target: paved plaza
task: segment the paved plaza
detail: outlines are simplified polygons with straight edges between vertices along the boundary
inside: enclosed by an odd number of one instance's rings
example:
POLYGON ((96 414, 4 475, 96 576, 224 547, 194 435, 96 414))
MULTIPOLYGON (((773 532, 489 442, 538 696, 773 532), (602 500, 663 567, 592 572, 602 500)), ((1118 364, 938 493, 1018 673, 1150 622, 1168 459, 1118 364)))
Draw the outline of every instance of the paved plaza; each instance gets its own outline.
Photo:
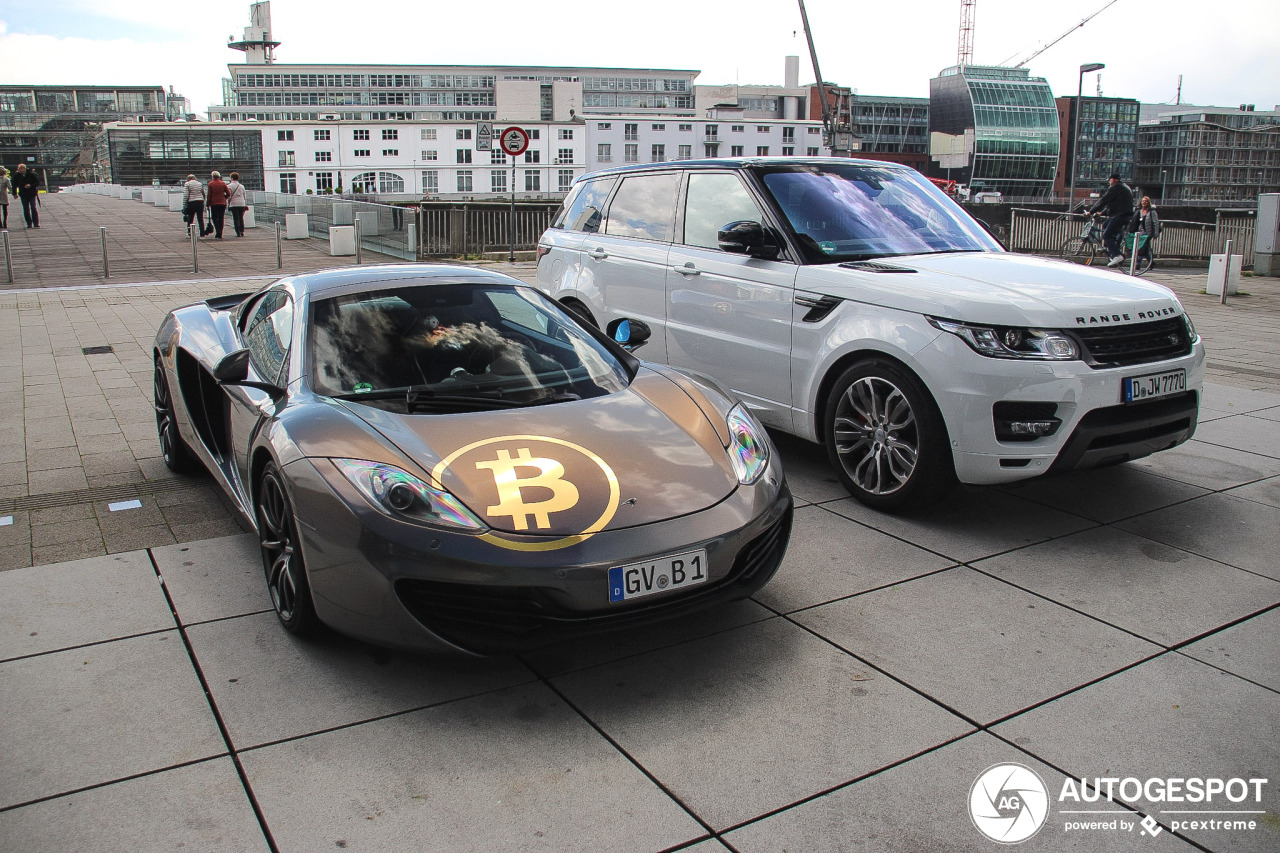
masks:
MULTIPOLYGON (((42 229, 11 233, 16 282, 0 292, 0 560, 0 851, 278 851, 996 851, 1002 846, 980 834, 968 806, 975 779, 993 765, 1011 763, 1034 769, 1049 792, 1049 818, 1021 850, 1277 851, 1280 834, 1280 278, 1249 278, 1225 306, 1203 292, 1203 270, 1159 270, 1151 277, 1176 289, 1209 347, 1209 376, 1196 437, 1179 448, 1120 467, 1002 488, 961 488, 945 505, 922 517, 884 516, 848 498, 816 445, 775 435, 797 506, 792 546, 775 580, 750 600, 675 622, 509 659, 451 660, 384 651, 332 634, 304 643, 283 632, 270 609, 255 538, 206 477, 175 477, 160 461, 151 402, 151 339, 164 312, 185 302, 251 289, 277 275, 273 233, 201 244, 201 277, 192 276, 187 239, 175 215, 134 201, 61 194, 44 198, 42 229), (1116 801, 1059 800, 1068 779, 1262 780, 1257 798, 1172 803, 1122 785, 1116 801), (113 261, 110 281, 94 271, 101 223, 132 237, 137 269, 113 261)), ((287 244, 285 272, 352 264, 311 239, 287 244)), ((494 266, 531 282, 532 263, 494 266)))

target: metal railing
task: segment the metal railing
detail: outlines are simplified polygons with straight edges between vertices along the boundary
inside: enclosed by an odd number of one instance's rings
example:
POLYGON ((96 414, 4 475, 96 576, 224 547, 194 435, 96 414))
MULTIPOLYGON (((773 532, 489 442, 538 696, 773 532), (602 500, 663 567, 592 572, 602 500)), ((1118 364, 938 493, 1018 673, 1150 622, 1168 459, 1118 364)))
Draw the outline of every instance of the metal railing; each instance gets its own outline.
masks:
MULTIPOLYGON (((467 204, 444 207, 424 205, 418 212, 419 257, 476 255, 509 251, 511 247, 511 211, 508 205, 484 204, 467 204)), ((518 204, 515 210, 515 251, 532 251, 559 208, 559 204, 518 204)))
MULTIPOLYGON (((1226 240, 1232 240, 1237 251, 1244 255, 1244 266, 1252 266, 1255 218, 1251 212, 1245 215, 1220 211, 1215 224, 1163 220, 1161 236, 1153 242, 1155 259, 1209 260, 1209 255, 1223 253, 1226 240)), ((1015 208, 1011 213, 1008 246, 1013 251, 1056 256, 1067 239, 1082 235, 1088 216, 1015 208)))
POLYGON ((414 209, 354 200, 335 195, 298 195, 259 191, 247 191, 248 199, 256 220, 262 223, 285 223, 287 214, 307 213, 308 232, 312 236, 328 240, 330 227, 352 225, 359 219, 361 248, 407 260, 416 260, 418 256, 415 213, 414 209))

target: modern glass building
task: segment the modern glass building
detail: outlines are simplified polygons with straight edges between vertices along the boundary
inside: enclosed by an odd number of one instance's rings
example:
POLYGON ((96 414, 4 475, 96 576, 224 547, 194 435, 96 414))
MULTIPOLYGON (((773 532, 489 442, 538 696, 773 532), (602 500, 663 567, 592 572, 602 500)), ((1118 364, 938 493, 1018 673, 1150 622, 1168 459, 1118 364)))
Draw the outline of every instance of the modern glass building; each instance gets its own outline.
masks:
POLYGON ((1138 131, 1138 155, 1137 178, 1147 194, 1173 201, 1249 201, 1264 193, 1277 192, 1280 185, 1280 110, 1256 111, 1251 104, 1238 108, 1158 105, 1158 115, 1152 120, 1143 122, 1138 131))
POLYGON ((1109 175, 1119 172, 1123 181, 1131 187, 1135 185, 1136 154, 1139 102, 1133 99, 1084 97, 1080 100, 1079 116, 1076 113, 1076 96, 1057 99, 1062 119, 1062 155, 1057 186, 1065 195, 1071 184, 1071 173, 1074 168, 1077 198, 1106 186, 1109 175), (1078 137, 1075 135, 1078 118, 1078 137))
MULTIPOLYGON (((1052 195, 1060 144, 1058 112, 1047 80, 1030 76, 1029 69, 964 65, 947 68, 930 81, 929 128, 934 152, 939 144, 936 134, 973 138, 966 165, 951 167, 949 177, 970 186, 973 191, 996 191, 1011 197, 1047 197, 1052 195)), ((949 176, 935 156, 929 174, 939 177, 949 176)))
POLYGON ((180 186, 189 174, 194 174, 206 181, 211 171, 218 170, 225 176, 234 171, 239 172, 241 181, 248 189, 264 190, 262 131, 255 129, 238 129, 211 124, 171 124, 152 126, 110 126, 104 131, 110 175, 102 178, 117 184, 132 186, 153 185, 157 180, 161 186, 180 186))

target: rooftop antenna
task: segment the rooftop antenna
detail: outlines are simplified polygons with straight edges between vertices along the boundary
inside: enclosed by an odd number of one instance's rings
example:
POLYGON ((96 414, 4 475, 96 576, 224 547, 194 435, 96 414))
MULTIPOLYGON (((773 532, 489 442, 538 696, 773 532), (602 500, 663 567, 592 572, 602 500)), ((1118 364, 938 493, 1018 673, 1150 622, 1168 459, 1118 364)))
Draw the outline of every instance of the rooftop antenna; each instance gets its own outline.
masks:
POLYGON ((1181 105, 1181 91, 1182 87, 1183 75, 1180 74, 1178 78, 1177 93, 1175 103, 1175 105, 1181 105))

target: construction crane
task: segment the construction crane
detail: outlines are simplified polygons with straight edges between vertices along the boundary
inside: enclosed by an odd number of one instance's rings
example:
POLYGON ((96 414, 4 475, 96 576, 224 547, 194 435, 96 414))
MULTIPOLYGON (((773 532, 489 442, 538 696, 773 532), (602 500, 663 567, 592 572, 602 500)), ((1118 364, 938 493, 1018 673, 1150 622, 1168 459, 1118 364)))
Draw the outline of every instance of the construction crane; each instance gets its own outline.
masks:
POLYGON ((973 61, 973 50, 974 18, 976 6, 976 0, 961 0, 961 16, 959 34, 959 40, 957 56, 957 66, 971 65, 973 61))
MULTIPOLYGON (((1051 42, 1040 48, 1017 64, 1015 68, 1022 67, 1065 38, 1077 29, 1082 27, 1093 18, 1117 2, 1119 0, 1110 0, 1103 7, 1081 20, 1078 24, 1074 25, 1051 42)), ((962 0, 962 2, 971 4, 974 0, 962 0)), ((961 37, 963 41, 963 21, 961 37)))

